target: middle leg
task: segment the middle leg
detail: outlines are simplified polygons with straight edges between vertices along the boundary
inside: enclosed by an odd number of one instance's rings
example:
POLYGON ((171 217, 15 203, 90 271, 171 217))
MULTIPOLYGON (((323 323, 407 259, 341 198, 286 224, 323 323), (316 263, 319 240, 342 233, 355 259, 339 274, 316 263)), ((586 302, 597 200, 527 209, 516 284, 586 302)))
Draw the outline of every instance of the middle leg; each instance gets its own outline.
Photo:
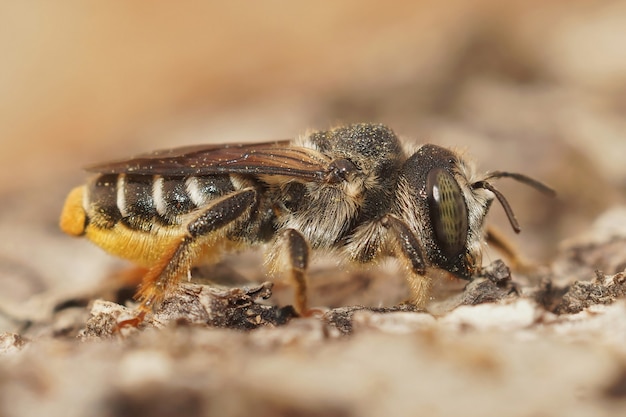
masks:
POLYGON ((295 298, 294 307, 297 313, 302 316, 308 313, 307 281, 306 272, 308 268, 309 260, 309 247, 303 235, 298 231, 294 229, 285 229, 276 241, 269 256, 270 270, 277 272, 287 272, 295 291, 295 298))

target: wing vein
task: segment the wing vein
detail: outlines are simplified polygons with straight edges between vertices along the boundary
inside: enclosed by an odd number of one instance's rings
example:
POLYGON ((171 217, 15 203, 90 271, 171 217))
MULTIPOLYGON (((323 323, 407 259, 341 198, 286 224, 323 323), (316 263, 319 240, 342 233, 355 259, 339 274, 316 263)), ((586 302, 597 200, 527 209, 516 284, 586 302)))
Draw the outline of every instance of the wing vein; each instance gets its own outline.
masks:
POLYGON ((105 174, 113 174, 132 173, 140 175, 160 175, 166 177, 178 177, 233 173, 245 175, 283 175, 317 181, 322 181, 328 171, 330 158, 310 148, 291 146, 287 141, 266 143, 229 145, 198 145, 159 151, 126 160, 116 161, 87 167, 87 171, 105 174))

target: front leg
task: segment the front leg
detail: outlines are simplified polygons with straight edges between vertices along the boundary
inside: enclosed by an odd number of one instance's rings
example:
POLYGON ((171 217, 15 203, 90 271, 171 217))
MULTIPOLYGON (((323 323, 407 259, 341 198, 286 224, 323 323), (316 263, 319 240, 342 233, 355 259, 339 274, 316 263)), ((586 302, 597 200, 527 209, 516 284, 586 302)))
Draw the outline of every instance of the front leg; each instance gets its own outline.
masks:
POLYGON ((136 296, 140 302, 141 318, 150 310, 155 308, 176 286, 183 276, 187 275, 193 265, 197 260, 208 240, 212 243, 217 239, 226 237, 222 234, 226 227, 236 220, 243 218, 257 202, 257 192, 253 189, 244 189, 244 190, 233 193, 201 210, 186 226, 186 232, 179 240, 172 244, 155 265, 151 267, 143 278, 141 286, 136 296))
POLYGON ((405 222, 392 215, 386 215, 381 220, 381 224, 388 229, 392 236, 392 240, 395 245, 395 253, 404 263, 409 271, 408 281, 411 293, 410 302, 420 308, 424 308, 430 296, 431 286, 431 281, 426 275, 426 263, 424 257, 424 252, 418 239, 405 222))
POLYGON ((531 272, 537 269, 535 265, 525 259, 515 245, 509 240, 506 237, 501 231, 491 226, 489 226, 486 231, 485 238, 488 244, 497 250, 505 256, 510 267, 514 270, 526 273, 531 272))

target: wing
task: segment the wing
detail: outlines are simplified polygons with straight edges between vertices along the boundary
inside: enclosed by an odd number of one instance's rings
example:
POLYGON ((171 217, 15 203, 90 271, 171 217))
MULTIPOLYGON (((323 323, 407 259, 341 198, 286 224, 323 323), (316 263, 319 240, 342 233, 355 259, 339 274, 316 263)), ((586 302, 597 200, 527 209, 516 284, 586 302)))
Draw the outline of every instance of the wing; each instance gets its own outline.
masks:
POLYGON ((129 173, 147 175, 159 175, 177 177, 196 175, 225 174, 233 173, 259 175, 284 175, 320 181, 327 175, 330 158, 312 149, 302 147, 290 146, 289 140, 264 143, 213 145, 197 145, 153 152, 130 159, 95 165, 88 167, 86 171, 107 174, 129 173))

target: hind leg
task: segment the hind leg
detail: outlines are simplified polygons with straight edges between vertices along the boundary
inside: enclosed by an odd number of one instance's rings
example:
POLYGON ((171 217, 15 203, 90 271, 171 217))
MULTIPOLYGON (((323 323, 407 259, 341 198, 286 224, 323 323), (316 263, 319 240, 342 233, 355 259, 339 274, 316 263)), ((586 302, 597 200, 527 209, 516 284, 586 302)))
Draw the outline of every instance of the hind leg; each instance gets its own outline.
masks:
MULTIPOLYGON (((257 192, 252 189, 247 189, 233 193, 202 210, 198 215, 187 224, 185 234, 165 251, 156 264, 152 266, 144 276, 139 290, 136 297, 140 302, 138 322, 142 321, 145 314, 157 307, 176 287, 182 278, 190 274, 190 269, 198 259, 208 241, 215 242, 226 238, 225 233, 234 221, 244 219, 247 214, 257 201, 257 192)), ((126 324, 133 325, 139 324, 132 322, 126 324)))

